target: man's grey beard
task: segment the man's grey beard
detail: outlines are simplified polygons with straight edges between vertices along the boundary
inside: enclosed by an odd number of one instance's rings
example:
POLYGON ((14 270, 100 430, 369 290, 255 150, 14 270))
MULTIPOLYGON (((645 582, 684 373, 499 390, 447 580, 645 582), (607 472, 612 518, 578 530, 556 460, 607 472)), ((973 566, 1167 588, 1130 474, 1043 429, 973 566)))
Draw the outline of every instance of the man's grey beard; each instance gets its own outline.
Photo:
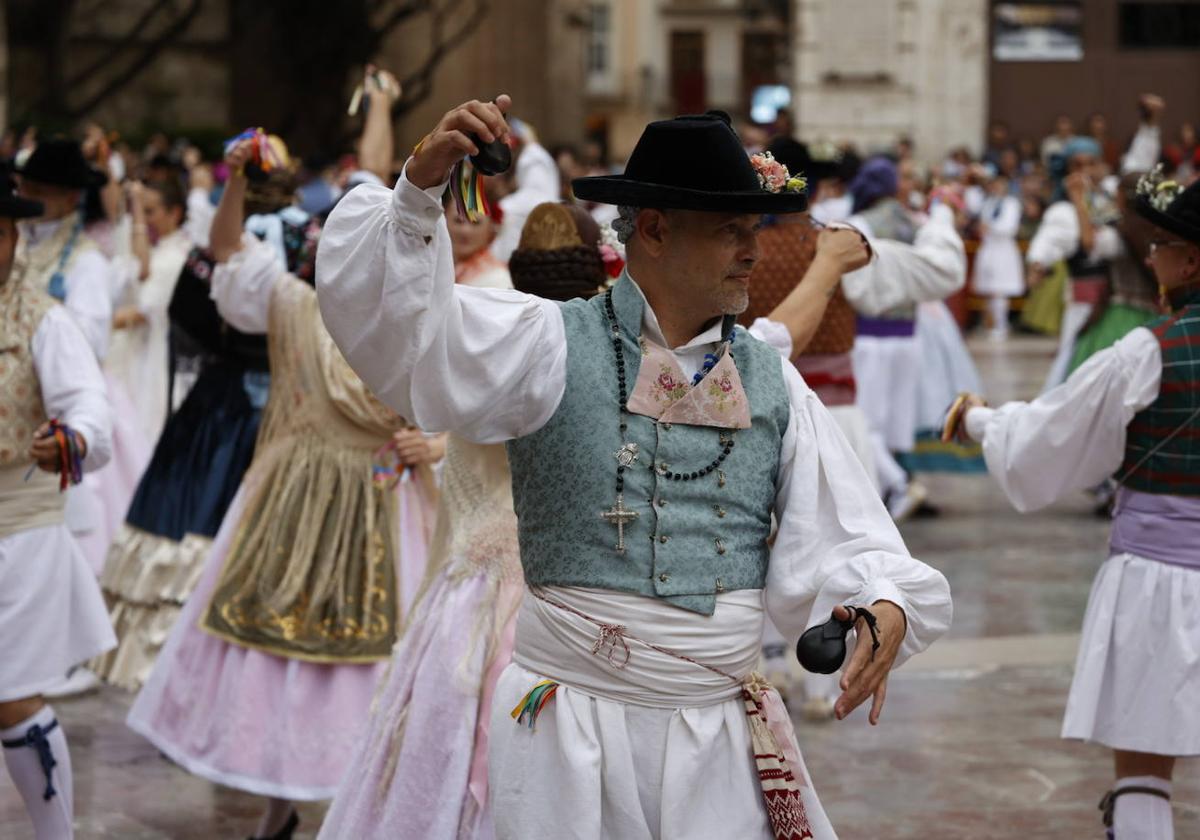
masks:
POLYGON ((719 292, 717 300, 721 313, 725 315, 741 315, 749 306, 749 290, 741 289, 719 292))

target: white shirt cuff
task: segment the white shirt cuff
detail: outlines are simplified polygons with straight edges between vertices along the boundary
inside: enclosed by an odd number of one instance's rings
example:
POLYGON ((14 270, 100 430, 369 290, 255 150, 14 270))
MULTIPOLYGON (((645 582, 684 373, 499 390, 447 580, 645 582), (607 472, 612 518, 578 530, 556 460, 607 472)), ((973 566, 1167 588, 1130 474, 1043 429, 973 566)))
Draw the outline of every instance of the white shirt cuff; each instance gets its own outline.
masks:
POLYGON ((969 437, 978 442, 982 442, 984 437, 987 425, 994 413, 995 409, 988 407, 974 407, 967 412, 966 419, 966 430, 969 437))
POLYGON ((442 199, 448 180, 427 189, 419 188, 407 179, 407 167, 411 157, 406 163, 403 171, 394 188, 392 206, 394 216, 398 224, 426 237, 432 237, 436 231, 438 222, 444 215, 442 199))

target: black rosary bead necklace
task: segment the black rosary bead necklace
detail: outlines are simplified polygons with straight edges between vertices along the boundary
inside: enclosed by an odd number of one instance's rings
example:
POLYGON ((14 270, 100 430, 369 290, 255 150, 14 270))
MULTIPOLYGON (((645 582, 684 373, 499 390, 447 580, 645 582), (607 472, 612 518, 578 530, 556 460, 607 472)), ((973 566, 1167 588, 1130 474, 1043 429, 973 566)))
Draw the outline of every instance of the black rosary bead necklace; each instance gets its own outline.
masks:
MULTIPOLYGON (((636 461, 638 454, 638 445, 626 441, 628 409, 627 404, 628 395, 626 370, 620 329, 612 302, 612 289, 606 291, 604 304, 611 331, 611 337, 616 364, 620 415, 621 448, 615 454, 618 463, 616 481, 616 502, 611 509, 601 512, 600 516, 618 529, 618 538, 615 550, 621 553, 625 552, 624 527, 639 517, 638 513, 624 507, 623 493, 625 471, 636 461)), ((721 430, 719 437, 722 450, 713 461, 702 469, 690 472, 672 472, 660 467, 656 469, 658 475, 671 481, 690 481, 702 478, 717 470, 730 454, 734 445, 733 431, 721 430)), ((724 475, 720 473, 720 486, 724 486, 724 475)))

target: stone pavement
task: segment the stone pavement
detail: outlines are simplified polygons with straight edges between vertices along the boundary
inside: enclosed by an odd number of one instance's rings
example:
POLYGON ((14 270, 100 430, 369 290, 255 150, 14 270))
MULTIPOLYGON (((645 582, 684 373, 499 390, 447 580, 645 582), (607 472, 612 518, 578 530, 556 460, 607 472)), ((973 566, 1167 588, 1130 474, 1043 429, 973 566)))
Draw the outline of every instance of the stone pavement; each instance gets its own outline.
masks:
MULTIPOLYGON (((869 727, 863 710, 842 723, 797 723, 810 773, 841 838, 920 838, 926 840, 1013 838, 1102 838, 1096 805, 1111 780, 1111 761, 1103 748, 1058 739, 1079 628, 1092 576, 1104 557, 1107 525, 1091 515, 1089 499, 1082 496, 1035 515, 1021 516, 1010 509, 991 480, 983 476, 924 476, 942 516, 907 523, 903 529, 912 552, 948 575, 956 600, 955 624, 947 639, 893 675, 881 725, 869 727)), ((109 690, 56 705, 71 740, 76 779, 77 837, 134 840, 191 840, 246 837, 252 829, 260 806, 254 798, 193 778, 165 760, 121 724, 130 699, 118 691, 109 690)), ((1005 345, 971 343, 993 402, 1036 394, 1053 350, 1052 341, 1017 337, 1005 345)), ((1200 786, 1190 762, 1178 769, 1175 808, 1178 838, 1200 837, 1200 786)), ((7 779, 0 778, 0 839, 23 840, 30 837, 22 807, 7 779)), ((324 806, 306 804, 299 838, 314 837, 324 806)))

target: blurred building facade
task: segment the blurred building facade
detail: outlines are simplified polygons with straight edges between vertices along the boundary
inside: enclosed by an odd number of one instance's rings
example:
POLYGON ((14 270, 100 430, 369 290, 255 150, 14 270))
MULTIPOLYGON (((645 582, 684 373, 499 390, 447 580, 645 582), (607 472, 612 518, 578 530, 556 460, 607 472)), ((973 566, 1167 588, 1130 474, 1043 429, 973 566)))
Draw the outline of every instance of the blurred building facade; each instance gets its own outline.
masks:
POLYGON ((940 159, 948 149, 961 145, 976 147, 982 137, 986 119, 987 0, 796 0, 797 14, 794 32, 794 89, 796 122, 805 137, 830 141, 853 140, 863 150, 890 147, 900 136, 912 139, 916 158, 928 161, 940 159))
MULTIPOLYGON (((1163 118, 1164 134, 1172 137, 1183 122, 1200 122, 1200 3, 1195 0, 1076 0, 1081 23, 1077 35, 1081 55, 1075 60, 989 60, 988 105, 990 118, 1008 123, 1015 136, 1041 137, 1049 133, 1055 118, 1061 114, 1071 117, 1077 129, 1083 131, 1088 114, 1099 111, 1107 116, 1112 136, 1123 141, 1133 134, 1139 118, 1136 103, 1139 94, 1153 92, 1163 96, 1168 104, 1163 118)), ((998 24, 993 14, 993 32, 998 24)))

